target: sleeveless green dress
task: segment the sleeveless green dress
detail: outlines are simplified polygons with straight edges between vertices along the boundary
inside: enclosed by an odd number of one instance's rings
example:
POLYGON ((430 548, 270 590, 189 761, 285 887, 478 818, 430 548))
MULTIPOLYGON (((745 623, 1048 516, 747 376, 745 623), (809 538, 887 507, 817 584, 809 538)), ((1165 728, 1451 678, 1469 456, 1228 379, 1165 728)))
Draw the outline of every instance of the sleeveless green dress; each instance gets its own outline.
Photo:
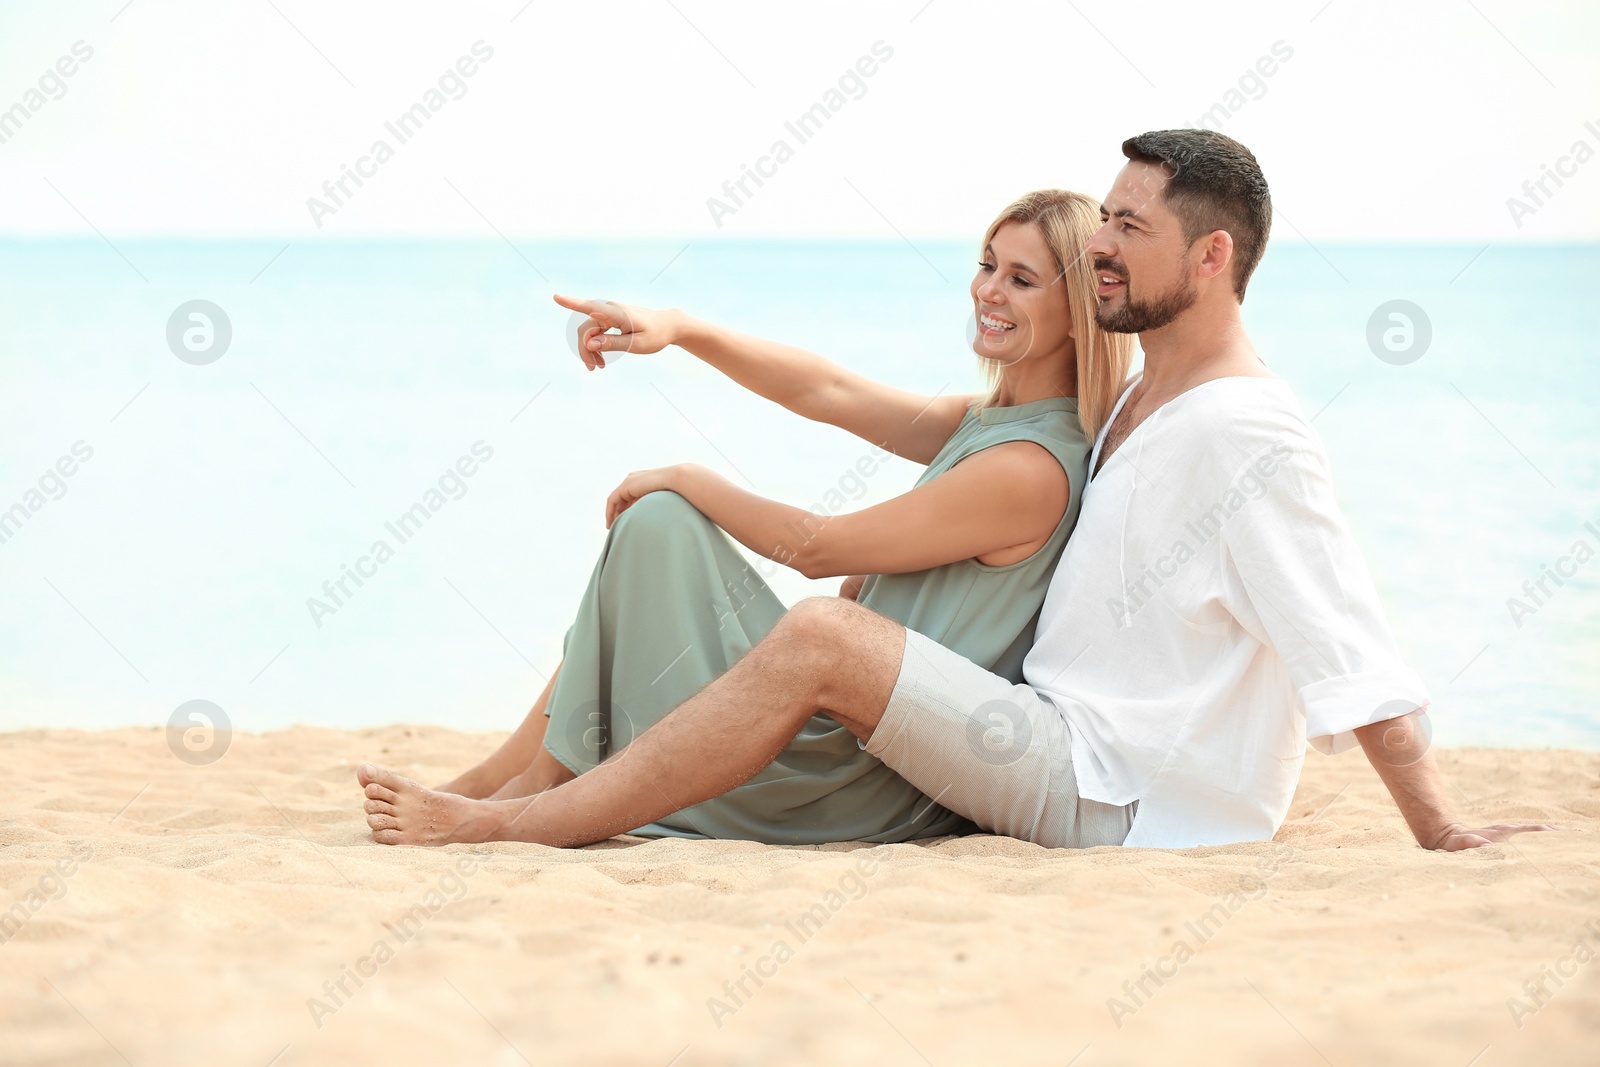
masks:
MULTIPOLYGON (((591 770, 729 668, 774 627, 786 608, 726 534, 678 494, 658 491, 638 500, 614 522, 565 641, 563 665, 547 705, 546 749, 577 775, 591 770)), ((916 483, 922 485, 976 452, 1009 441, 1033 441, 1048 450, 1061 464, 1072 486, 1068 508, 1046 544, 1026 560, 998 568, 969 559, 918 572, 868 576, 857 601, 1017 683, 1049 582, 1078 514, 1090 448, 1072 398, 1051 398, 1026 404, 969 411, 916 483)), ((817 714, 770 766, 736 789, 632 831, 640 835, 753 840, 777 844, 812 844, 848 840, 890 842, 974 831, 971 822, 937 804, 861 748, 853 734, 831 718, 817 714)))

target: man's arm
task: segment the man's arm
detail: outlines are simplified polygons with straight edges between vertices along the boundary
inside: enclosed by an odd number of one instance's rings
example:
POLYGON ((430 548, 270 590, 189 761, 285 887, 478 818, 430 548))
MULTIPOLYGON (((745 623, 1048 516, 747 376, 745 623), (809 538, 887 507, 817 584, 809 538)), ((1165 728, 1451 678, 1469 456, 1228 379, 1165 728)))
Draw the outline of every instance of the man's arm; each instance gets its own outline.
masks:
POLYGON ((1419 721, 1426 709, 1419 709, 1403 716, 1356 728, 1354 732, 1368 758, 1389 791, 1418 843, 1427 850, 1458 851, 1502 842, 1518 832, 1554 829, 1543 824, 1500 824, 1471 830, 1455 818, 1446 795, 1445 784, 1429 748, 1429 738, 1419 721))
POLYGON ((1515 833, 1551 827, 1501 824, 1472 830, 1456 820, 1421 721, 1429 697, 1420 679, 1403 663, 1364 560, 1339 509, 1323 449, 1308 423, 1287 417, 1275 425, 1268 418, 1257 427, 1247 462, 1230 473, 1228 484, 1254 497, 1226 521, 1222 539, 1239 582, 1227 607, 1244 628, 1278 653, 1304 704, 1307 740, 1328 755, 1350 746, 1352 733, 1390 792, 1418 843, 1427 849, 1453 851, 1502 842, 1515 833))

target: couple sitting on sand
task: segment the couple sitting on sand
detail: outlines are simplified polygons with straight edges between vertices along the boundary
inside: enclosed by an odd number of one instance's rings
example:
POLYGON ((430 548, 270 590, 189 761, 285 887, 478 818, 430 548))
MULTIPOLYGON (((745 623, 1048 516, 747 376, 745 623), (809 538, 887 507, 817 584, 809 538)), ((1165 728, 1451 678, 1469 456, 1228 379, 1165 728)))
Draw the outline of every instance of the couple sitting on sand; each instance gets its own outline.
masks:
POLYGON ((1326 753, 1361 744, 1423 848, 1453 850, 1493 843, 1532 826, 1465 827, 1453 818, 1419 718, 1430 698, 1401 659, 1361 556, 1337 507, 1322 446, 1286 384, 1268 371, 1243 330, 1239 305, 1266 244, 1273 208, 1255 156, 1215 131, 1144 133, 1121 146, 1127 160, 1104 204, 1063 190, 1035 192, 1010 205, 987 230, 971 292, 987 394, 928 398, 877 384, 808 352, 734 333, 678 313, 556 297, 584 315, 579 347, 590 370, 605 367, 603 352, 653 353, 677 344, 759 395, 928 467, 909 493, 856 513, 825 517, 755 496, 702 467, 684 465, 631 473, 607 500, 608 537, 565 642, 563 662, 520 728, 484 762, 436 790, 370 764, 358 769, 374 840, 391 845, 515 839, 571 847, 626 833, 804 844, 849 840, 888 842, 982 830, 1054 847, 1215 845, 1272 838, 1287 813, 1309 741, 1326 753), (812 577, 849 574, 837 598, 810 598, 787 610, 728 539, 812 577), (1144 374, 1126 383, 1135 333, 1145 353, 1144 374))

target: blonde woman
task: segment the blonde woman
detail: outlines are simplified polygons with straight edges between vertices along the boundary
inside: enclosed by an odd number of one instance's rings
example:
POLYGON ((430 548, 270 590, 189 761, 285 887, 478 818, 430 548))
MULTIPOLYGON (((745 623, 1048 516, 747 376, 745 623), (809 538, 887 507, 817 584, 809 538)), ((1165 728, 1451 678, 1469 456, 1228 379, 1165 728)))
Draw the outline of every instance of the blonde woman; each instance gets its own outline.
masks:
MULTIPOLYGON (((812 577, 847 576, 840 593, 1017 682, 1047 585, 1078 514, 1091 440, 1109 415, 1128 373, 1133 338, 1098 329, 1093 267, 1082 251, 1100 225, 1100 203, 1078 193, 1048 190, 1028 194, 1006 208, 987 230, 970 290, 977 330, 973 345, 991 388, 983 395, 927 397, 880 385, 809 352, 740 334, 673 312, 556 296, 557 303, 589 316, 579 329, 580 349, 590 370, 604 369, 606 352, 654 353, 675 345, 801 417, 837 426, 927 468, 909 493, 858 512, 825 517, 751 494, 705 468, 683 465, 631 473, 606 501, 608 537, 566 640, 562 664, 519 730, 484 762, 434 792, 387 773, 363 777, 370 825, 380 842, 433 844, 474 839, 515 801, 568 781, 612 755, 624 760, 629 742, 726 670, 770 630, 786 609, 731 541, 812 577)), ((972 824, 917 790, 860 747, 849 729, 818 714, 772 763, 738 788, 635 830, 641 835, 731 838, 797 845, 844 840, 896 841, 970 831, 972 824)))

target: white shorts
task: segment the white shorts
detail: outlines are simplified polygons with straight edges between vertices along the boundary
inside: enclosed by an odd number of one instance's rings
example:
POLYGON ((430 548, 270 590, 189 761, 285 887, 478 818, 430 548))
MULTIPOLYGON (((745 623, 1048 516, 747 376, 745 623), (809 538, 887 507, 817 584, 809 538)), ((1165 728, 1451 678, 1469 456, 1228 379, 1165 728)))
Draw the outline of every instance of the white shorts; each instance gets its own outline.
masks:
POLYGON ((1128 833, 1138 804, 1112 805, 1080 798, 1072 760, 1070 729, 1060 713, 1026 684, 1015 684, 980 667, 918 632, 908 631, 898 678, 881 720, 863 747, 939 804, 972 820, 985 830, 1051 847, 1075 848, 1122 844, 1128 833))

